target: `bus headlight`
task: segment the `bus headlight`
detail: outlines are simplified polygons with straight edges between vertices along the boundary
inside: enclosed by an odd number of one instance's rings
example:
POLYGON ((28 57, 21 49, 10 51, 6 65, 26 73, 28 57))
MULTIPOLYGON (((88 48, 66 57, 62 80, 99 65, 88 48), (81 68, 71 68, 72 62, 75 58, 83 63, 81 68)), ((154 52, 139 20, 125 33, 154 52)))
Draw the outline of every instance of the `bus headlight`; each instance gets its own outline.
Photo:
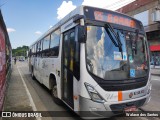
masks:
POLYGON ((87 83, 85 83, 86 88, 92 100, 96 102, 104 103, 105 101, 100 95, 94 88, 94 87, 87 83))

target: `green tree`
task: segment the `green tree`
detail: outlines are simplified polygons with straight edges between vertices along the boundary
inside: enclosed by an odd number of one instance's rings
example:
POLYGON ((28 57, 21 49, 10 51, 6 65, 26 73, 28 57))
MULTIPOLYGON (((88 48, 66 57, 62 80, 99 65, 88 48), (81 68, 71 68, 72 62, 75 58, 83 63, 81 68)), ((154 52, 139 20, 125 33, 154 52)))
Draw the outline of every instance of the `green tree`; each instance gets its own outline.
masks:
POLYGON ((12 55, 15 56, 23 56, 27 57, 27 52, 29 48, 29 47, 24 45, 21 47, 17 47, 16 49, 12 49, 12 55))

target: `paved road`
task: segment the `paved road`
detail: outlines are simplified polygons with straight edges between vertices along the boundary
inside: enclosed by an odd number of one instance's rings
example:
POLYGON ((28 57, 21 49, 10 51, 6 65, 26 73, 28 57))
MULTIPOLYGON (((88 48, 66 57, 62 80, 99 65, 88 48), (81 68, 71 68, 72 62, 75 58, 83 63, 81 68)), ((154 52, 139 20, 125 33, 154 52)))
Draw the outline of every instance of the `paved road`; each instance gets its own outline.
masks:
MULTIPOLYGON (((65 105, 61 106, 56 105, 53 101, 50 94, 49 90, 44 86, 40 84, 40 83, 35 80, 32 80, 31 76, 28 69, 28 65, 27 62, 18 62, 17 65, 14 65, 14 70, 18 70, 21 75, 21 79, 23 79, 28 89, 34 104, 38 112, 39 111, 68 111, 67 113, 69 117, 62 117, 44 118, 40 118, 43 120, 45 119, 50 120, 65 120, 80 120, 82 119, 77 116, 76 118, 71 116, 75 116, 76 115, 72 112, 69 112, 69 109, 65 105)), ((160 77, 156 76, 152 76, 152 82, 153 86, 152 91, 152 97, 151 101, 147 106, 143 107, 144 110, 151 111, 160 111, 160 103, 159 105, 160 99, 160 77)), ((160 118, 142 117, 113 117, 108 120, 160 120, 160 118)))

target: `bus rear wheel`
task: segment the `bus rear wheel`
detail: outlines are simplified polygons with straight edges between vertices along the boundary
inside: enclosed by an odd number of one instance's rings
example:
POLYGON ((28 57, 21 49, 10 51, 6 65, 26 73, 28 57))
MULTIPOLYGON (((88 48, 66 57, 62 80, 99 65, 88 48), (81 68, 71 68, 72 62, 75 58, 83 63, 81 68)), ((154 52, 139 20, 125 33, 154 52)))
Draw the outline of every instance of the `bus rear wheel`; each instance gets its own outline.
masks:
POLYGON ((54 102, 59 105, 62 105, 62 101, 58 98, 57 86, 58 85, 54 82, 53 86, 51 90, 52 97, 54 102))

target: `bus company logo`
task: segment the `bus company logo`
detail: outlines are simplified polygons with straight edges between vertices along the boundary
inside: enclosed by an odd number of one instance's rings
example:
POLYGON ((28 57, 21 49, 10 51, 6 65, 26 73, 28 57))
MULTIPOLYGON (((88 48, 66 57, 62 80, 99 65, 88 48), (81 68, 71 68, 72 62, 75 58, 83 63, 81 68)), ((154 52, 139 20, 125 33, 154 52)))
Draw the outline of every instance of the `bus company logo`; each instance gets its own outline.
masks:
POLYGON ((132 92, 129 94, 129 98, 132 98, 133 97, 133 93, 132 92))

